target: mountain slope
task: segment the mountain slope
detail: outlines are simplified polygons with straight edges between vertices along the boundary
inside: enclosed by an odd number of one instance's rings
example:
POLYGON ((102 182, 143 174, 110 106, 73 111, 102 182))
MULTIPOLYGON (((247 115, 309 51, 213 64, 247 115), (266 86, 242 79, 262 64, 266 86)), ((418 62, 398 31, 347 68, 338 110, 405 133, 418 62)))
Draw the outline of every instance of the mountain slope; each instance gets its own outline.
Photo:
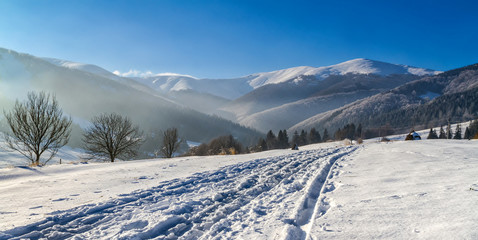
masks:
POLYGON ((257 73, 242 77, 230 79, 198 79, 185 75, 163 75, 144 78, 135 78, 139 81, 156 89, 164 92, 186 90, 191 90, 214 95, 233 100, 265 85, 283 83, 295 78, 295 83, 301 82, 300 76, 315 76, 317 80, 322 80, 333 75, 344 75, 349 73, 358 74, 373 74, 383 76, 387 76, 395 74, 410 74, 419 76, 436 74, 440 72, 427 69, 413 67, 405 65, 392 64, 383 62, 359 58, 334 65, 322 67, 312 67, 304 66, 291 68, 268 72, 257 73))
POLYGON ((146 78, 134 78, 142 83, 170 96, 185 105, 207 114, 216 114, 222 117, 259 130, 265 132, 271 129, 275 131, 289 127, 316 114, 337 108, 354 101, 398 86, 426 75, 432 75, 440 72, 436 71, 404 65, 394 64, 360 58, 330 66, 316 68, 304 66, 253 74, 243 77, 231 79, 198 79, 187 75, 163 74, 146 78), (218 95, 219 99, 213 97, 218 95))
POLYGON ((137 83, 136 87, 131 87, 128 79, 109 78, 103 74, 98 75, 89 71, 84 71, 80 68, 72 68, 68 66, 60 66, 30 55, 17 53, 10 50, 0 49, 0 92, 6 100, 2 105, 7 105, 17 99, 24 99, 28 91, 43 91, 54 93, 65 113, 72 115, 75 123, 85 123, 92 117, 105 112, 116 112, 129 117, 147 133, 156 130, 163 130, 170 127, 177 127, 182 137, 192 141, 205 142, 220 135, 232 134, 247 144, 258 136, 257 132, 240 126, 229 121, 203 114, 176 103, 155 91, 137 83))
POLYGON ((299 122, 322 112, 338 108, 352 102, 393 88, 419 78, 419 76, 408 74, 383 76, 374 74, 355 74, 350 73, 343 75, 332 75, 323 80, 319 80, 314 76, 300 76, 300 81, 293 79, 284 83, 272 84, 261 87, 230 103, 223 107, 223 111, 229 111, 237 117, 237 121, 246 126, 252 126, 261 131, 265 132, 271 129, 275 131, 282 129, 288 128, 299 122))
POLYGON ((387 124, 398 129, 421 128, 426 128, 432 125, 446 124, 450 120, 454 122, 459 121, 466 121, 478 117, 478 107, 476 103, 478 100, 478 64, 474 64, 469 66, 445 72, 435 76, 430 76, 411 82, 387 92, 378 94, 355 102, 338 109, 316 115, 293 126, 290 130, 304 129, 308 129, 313 127, 335 129, 349 123, 361 123, 365 126, 372 127, 379 127, 387 124), (435 97, 430 100, 430 96, 435 97))

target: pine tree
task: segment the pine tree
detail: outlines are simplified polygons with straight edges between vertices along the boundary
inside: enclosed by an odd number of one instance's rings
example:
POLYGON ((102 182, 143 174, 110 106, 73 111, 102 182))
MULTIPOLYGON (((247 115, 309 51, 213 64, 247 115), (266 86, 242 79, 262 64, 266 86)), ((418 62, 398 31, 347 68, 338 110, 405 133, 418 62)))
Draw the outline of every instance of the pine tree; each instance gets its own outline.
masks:
POLYGON ((459 124, 457 124, 454 137, 453 138, 453 139, 457 139, 458 140, 462 139, 461 125, 459 124))
POLYGON ((474 138, 475 135, 478 134, 478 119, 475 119, 474 121, 470 123, 469 127, 470 135, 471 138, 474 138))
POLYGON ((301 145, 299 144, 300 142, 300 137, 297 131, 295 131, 292 138, 292 144, 290 145, 296 145, 294 144, 301 145))
POLYGON ((277 146, 278 148, 282 148, 282 143, 284 136, 283 138, 283 134, 282 130, 279 130, 277 137, 277 146))
POLYGON ((330 140, 329 133, 328 135, 328 131, 325 127, 323 134, 322 141, 324 142, 328 142, 326 141, 330 140))
POLYGON ((275 135, 272 131, 271 129, 267 134, 266 137, 266 142, 268 151, 269 150, 275 149, 277 144, 277 139, 275 135))
POLYGON ((440 132, 439 139, 446 139, 446 135, 445 132, 442 125, 441 127, 440 125, 440 132))
POLYGON ((315 128, 312 128, 309 133, 309 143, 319 143, 321 141, 321 137, 319 132, 317 132, 315 128))
POLYGON ((258 151, 264 151, 268 150, 266 141, 262 138, 260 138, 258 142, 258 143, 257 147, 258 151))
POLYGON ((302 129, 300 135, 300 144, 298 145, 306 145, 308 144, 307 131, 306 131, 302 129))
POLYGON ((471 139, 471 135, 468 127, 466 127, 464 135, 464 139, 466 139, 470 140, 471 139))
POLYGON ((335 140, 339 140, 343 139, 342 133, 343 133, 342 129, 339 127, 334 134, 334 138, 335 140))
POLYGON ((283 133, 283 148, 288 148, 289 146, 289 138, 286 130, 284 128, 283 133))
POLYGON ((446 131, 446 139, 452 139, 453 134, 452 131, 450 123, 448 123, 446 131))
POLYGON ((286 130, 280 130, 278 134, 278 144, 277 142, 278 148, 283 148, 281 149, 288 148, 288 138, 286 130))
POLYGON ((428 136, 427 139, 438 139, 438 138, 437 134, 435 130, 431 128, 428 136))

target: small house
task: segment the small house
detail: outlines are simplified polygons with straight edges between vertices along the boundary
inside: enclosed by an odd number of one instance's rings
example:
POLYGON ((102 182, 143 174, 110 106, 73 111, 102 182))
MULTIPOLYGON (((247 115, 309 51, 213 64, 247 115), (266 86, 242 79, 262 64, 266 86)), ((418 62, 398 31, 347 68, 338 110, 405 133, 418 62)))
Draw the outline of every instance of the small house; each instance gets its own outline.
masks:
POLYGON ((407 141, 408 140, 421 140, 421 136, 413 130, 406 136, 405 140, 407 141))

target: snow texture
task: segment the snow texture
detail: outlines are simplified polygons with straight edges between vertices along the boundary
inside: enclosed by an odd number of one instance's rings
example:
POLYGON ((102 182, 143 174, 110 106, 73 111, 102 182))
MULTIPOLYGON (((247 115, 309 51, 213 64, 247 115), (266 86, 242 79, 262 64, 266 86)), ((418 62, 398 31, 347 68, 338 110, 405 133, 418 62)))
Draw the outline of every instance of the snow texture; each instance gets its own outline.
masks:
MULTIPOLYGON (((475 205, 478 200, 476 141, 452 140, 394 141, 383 144, 370 139, 362 146, 341 146, 336 143, 319 144, 302 147, 300 151, 278 150, 235 156, 196 157, 97 164, 56 165, 40 168, 12 168, 0 169, 0 187, 2 194, 0 201, 0 239, 44 238, 53 239, 313 239, 407 239, 414 238, 437 239, 476 239, 478 235, 478 211, 475 205)), ((401 135, 390 139, 404 139, 401 135)))

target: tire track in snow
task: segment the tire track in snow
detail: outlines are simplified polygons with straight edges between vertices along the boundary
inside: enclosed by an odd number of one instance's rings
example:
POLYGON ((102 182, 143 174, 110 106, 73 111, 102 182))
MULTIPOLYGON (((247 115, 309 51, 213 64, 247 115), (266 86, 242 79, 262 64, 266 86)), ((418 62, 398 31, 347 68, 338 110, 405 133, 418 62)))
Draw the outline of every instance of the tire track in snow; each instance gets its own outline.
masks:
MULTIPOLYGON (((309 218, 308 226, 305 233, 305 240, 307 240, 312 239, 311 234, 310 236, 311 231, 314 226, 314 222, 316 218, 319 218, 326 214, 326 212, 330 209, 330 205, 325 196, 323 195, 326 193, 335 190, 335 185, 330 181, 333 177, 333 173, 334 167, 335 167, 337 162, 342 157, 335 159, 331 165, 328 171, 327 176, 321 187, 320 193, 314 208, 313 213, 310 219, 309 218)), ((353 152, 359 148, 355 148, 353 151, 348 153, 347 155, 349 155, 353 152)))
POLYGON ((328 180, 332 178, 331 174, 336 162, 344 157, 349 155, 359 148, 351 146, 350 150, 347 149, 336 155, 332 156, 327 160, 325 165, 309 183, 306 189, 306 193, 303 197, 295 216, 294 222, 290 223, 297 228, 291 230, 289 229, 285 235, 284 239, 296 239, 299 237, 306 240, 310 239, 310 234, 315 218, 323 216, 329 208, 328 204, 325 200, 324 193, 334 190, 333 185, 326 189, 328 180))
MULTIPOLYGON (((38 239, 43 238, 54 239, 75 238, 82 239, 86 238, 141 239, 196 239, 201 238, 206 239, 232 232, 230 224, 227 220, 229 216, 243 214, 248 211, 237 210, 251 208, 250 204, 254 199, 259 198, 265 194, 281 197, 275 191, 276 186, 290 180, 296 173, 311 174, 309 169, 311 165, 321 164, 324 159, 329 159, 318 175, 309 186, 306 199, 314 198, 316 194, 314 190, 320 182, 320 177, 325 168, 329 171, 335 160, 355 150, 350 148, 342 149, 325 149, 304 151, 282 156, 255 160, 230 166, 224 167, 216 171, 198 173, 190 177, 163 182, 156 187, 127 194, 120 195, 118 199, 114 199, 101 204, 87 205, 64 211, 52 213, 54 215, 39 222, 0 233, 0 239, 19 239, 23 238, 38 239)), ((297 214, 298 218, 305 219, 310 218, 311 212, 310 208, 302 208, 303 212, 297 214)), ((308 201, 307 206, 311 205, 308 201)))

